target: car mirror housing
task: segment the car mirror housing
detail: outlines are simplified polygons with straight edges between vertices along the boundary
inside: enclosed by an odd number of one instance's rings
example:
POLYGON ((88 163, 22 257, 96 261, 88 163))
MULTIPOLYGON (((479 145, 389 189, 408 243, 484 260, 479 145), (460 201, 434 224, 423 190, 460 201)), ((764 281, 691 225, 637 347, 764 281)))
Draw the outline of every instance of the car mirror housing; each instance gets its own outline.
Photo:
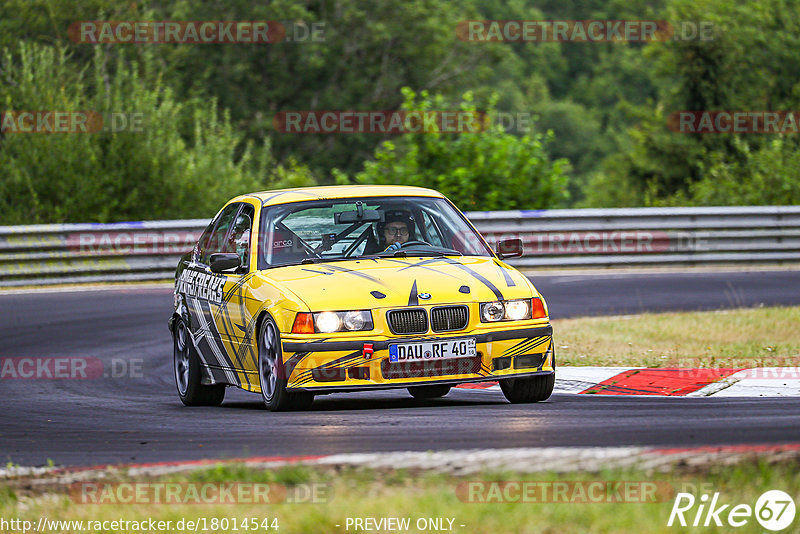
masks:
POLYGON ((240 268, 241 262, 238 254, 234 253, 215 253, 210 255, 210 268, 213 273, 220 273, 232 269, 240 268))
POLYGON ((523 254, 523 246, 521 238, 512 238, 510 239, 506 239, 498 242, 496 251, 498 256, 501 260, 508 258, 521 257, 523 254))
POLYGON ((365 209, 364 204, 360 201, 356 201, 356 211, 347 211, 336 213, 334 215, 334 220, 336 224, 349 224, 359 222, 382 222, 384 219, 384 215, 382 211, 365 209))

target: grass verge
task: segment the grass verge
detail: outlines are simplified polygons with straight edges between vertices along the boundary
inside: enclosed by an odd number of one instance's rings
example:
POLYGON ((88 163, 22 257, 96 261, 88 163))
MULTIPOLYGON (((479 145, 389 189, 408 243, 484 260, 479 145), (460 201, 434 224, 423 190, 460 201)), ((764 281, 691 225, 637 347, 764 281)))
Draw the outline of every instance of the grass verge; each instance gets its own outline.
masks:
MULTIPOLYGON (((84 504, 74 491, 53 487, 32 489, 14 480, 0 485, 0 517, 38 522, 39 518, 79 521, 139 521, 151 518, 162 521, 205 520, 206 531, 302 533, 335 533, 364 531, 348 525, 348 518, 408 518, 410 526, 407 530, 375 529, 379 532, 404 531, 411 532, 447 530, 466 533, 625 533, 632 532, 671 533, 697 529, 666 526, 678 492, 689 492, 697 498, 719 492, 718 505, 731 504, 721 518, 723 522, 733 505, 744 504, 754 507, 759 496, 769 490, 780 489, 796 499, 800 492, 800 466, 796 459, 777 464, 754 459, 732 466, 712 465, 692 469, 676 468, 665 474, 632 469, 560 474, 546 472, 534 474, 501 472, 462 477, 425 472, 379 471, 360 468, 333 469, 296 466, 273 470, 256 470, 242 465, 227 465, 178 476, 137 481, 151 484, 174 483, 184 488, 194 485, 225 483, 282 485, 299 502, 274 504, 254 503, 237 504, 153 503, 121 504, 113 500, 128 494, 109 489, 106 504, 84 504), (269 528, 243 528, 242 520, 269 518, 269 528), (528 503, 522 500, 507 482, 526 483, 528 503), (443 518, 440 528, 419 528, 417 522, 443 518), (311 499, 308 487, 325 488, 311 499), (222 527, 221 519, 227 518, 227 528, 222 527)), ((747 533, 764 531, 753 516, 735 532, 747 533)), ((699 502, 684 515, 689 525, 694 520, 699 502)), ((701 528, 703 532, 729 532, 732 528, 726 524, 720 528, 701 528)), ((73 523, 72 528, 49 528, 51 532, 79 531, 73 523)), ((113 482, 122 485, 133 480, 123 477, 113 482)), ((115 528, 116 532, 132 532, 131 528, 115 528)), ((797 521, 785 532, 796 532, 797 521)), ((99 485, 112 483, 104 479, 99 485)))
POLYGON ((559 365, 586 366, 681 367, 690 368, 717 367, 797 367, 800 363, 800 307, 762 307, 762 308, 701 312, 650 314, 613 317, 599 317, 553 320, 554 336, 559 365))

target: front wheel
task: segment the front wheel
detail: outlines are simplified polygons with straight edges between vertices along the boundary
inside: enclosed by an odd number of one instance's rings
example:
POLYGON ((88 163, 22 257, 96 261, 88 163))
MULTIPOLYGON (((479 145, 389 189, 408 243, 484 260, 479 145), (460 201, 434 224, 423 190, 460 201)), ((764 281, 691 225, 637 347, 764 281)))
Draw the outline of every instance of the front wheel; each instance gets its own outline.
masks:
POLYGON ((202 384, 202 372, 197 356, 189 350, 189 331, 183 319, 177 319, 173 326, 174 372, 176 384, 180 399, 185 406, 217 406, 222 403, 225 393, 225 384, 207 385, 202 384))
POLYGON ((271 318, 267 318, 263 322, 260 330, 258 347, 259 361, 259 375, 262 398, 267 408, 271 411, 282 411, 306 409, 312 406, 314 395, 306 392, 291 392, 287 390, 288 377, 285 376, 282 358, 282 351, 278 329, 271 318))
POLYGON ((512 403, 531 403, 543 401, 549 398, 553 392, 555 381, 555 373, 525 378, 512 378, 500 380, 501 390, 508 401, 512 403))

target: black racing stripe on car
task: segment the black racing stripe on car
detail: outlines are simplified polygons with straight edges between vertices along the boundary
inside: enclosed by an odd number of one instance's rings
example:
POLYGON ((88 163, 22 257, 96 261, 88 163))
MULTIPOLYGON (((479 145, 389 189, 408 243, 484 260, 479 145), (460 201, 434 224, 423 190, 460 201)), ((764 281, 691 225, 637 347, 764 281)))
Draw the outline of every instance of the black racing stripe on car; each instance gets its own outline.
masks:
MULTIPOLYGON (((549 352, 552 356, 553 345, 552 340, 551 340, 546 353, 549 352)), ((540 371, 543 369, 546 358, 543 358, 542 362, 538 369, 540 371)), ((554 370, 555 368, 555 363, 553 362, 552 366, 554 370)))
POLYGON ((501 273, 508 287, 515 287, 516 285, 513 279, 510 275, 507 269, 505 269, 495 258, 494 262, 498 269, 501 273))
POLYGON ((436 269, 427 266, 434 263, 442 262, 443 258, 436 257, 420 261, 416 263, 412 263, 389 258, 387 258, 388 260, 403 264, 405 266, 398 271, 401 271, 412 268, 423 268, 423 269, 435 272, 440 275, 443 274, 450 277, 460 280, 460 278, 456 276, 452 275, 448 273, 444 273, 436 269))
MULTIPOLYGON (((213 336, 214 332, 211 326, 213 319, 203 306, 203 301, 195 298, 187 299, 189 312, 194 314, 195 323, 197 323, 197 330, 193 333, 197 334, 198 339, 197 340, 198 346, 205 338, 213 336)), ((212 357, 216 360, 216 355, 210 352, 204 352, 204 356, 212 357)), ((216 362, 220 365, 223 365, 223 362, 216 362)), ((212 349, 209 346, 209 351, 212 349)))
POLYGON ((221 340, 221 336, 214 320, 213 313, 210 308, 210 303, 204 300, 194 299, 199 308, 199 313, 203 315, 205 321, 208 327, 208 333, 202 337, 208 347, 208 353, 206 353, 209 357, 213 355, 217 360, 215 348, 218 349, 224 361, 218 361, 220 366, 225 367, 233 368, 234 366, 221 340))
POLYGON ((335 272, 322 271, 311 269, 303 268, 301 270, 317 274, 328 275, 333 275, 334 273, 335 272))
POLYGON ((338 368, 342 368, 349 364, 354 363, 362 357, 362 350, 357 350, 347 355, 331 361, 319 366, 304 371, 293 384, 296 386, 300 386, 313 381, 313 372, 316 370, 328 370, 338 368))
POLYGON ((307 356, 311 352, 300 352, 292 355, 284 364, 284 368, 286 377, 290 377, 295 368, 300 361, 307 356))
MULTIPOLYGON (((288 352, 322 352, 356 350, 362 351, 364 343, 371 343, 366 339, 365 341, 319 341, 297 342, 283 342, 283 349, 288 352)), ((526 328, 500 331, 474 335, 464 334, 459 337, 475 337, 477 343, 482 343, 514 339, 552 336, 552 326, 547 326, 526 328)), ((372 342, 374 350, 387 350, 389 344, 402 343, 411 343, 423 341, 433 341, 450 339, 455 336, 447 337, 424 337, 408 339, 404 338, 372 342)))
MULTIPOLYGON (((407 265, 399 270, 402 271, 407 269, 424 267, 430 264, 440 262, 444 259, 439 257, 434 257, 414 263, 406 262, 400 262, 407 265)), ((398 259, 394 261, 399 261, 398 259)))
POLYGON ((414 264, 410 262, 395 258, 382 258, 386 261, 397 263, 401 264, 405 266, 413 266, 414 264))
MULTIPOLYGON (((235 334, 234 326, 228 310, 228 305, 231 301, 223 301, 219 308, 219 313, 226 336, 230 345, 233 346, 235 342, 234 340, 239 340, 239 336, 235 334)), ((244 365, 240 356, 239 351, 234 351, 234 358, 231 358, 220 335, 220 341, 219 345, 223 352, 229 359, 233 367, 237 369, 243 369, 244 365)), ((249 379, 245 374, 248 385, 249 385, 249 379)))
MULTIPOLYGON (((245 357, 245 353, 252 358, 252 361, 256 363, 256 369, 257 367, 257 361, 255 353, 253 351, 254 346, 251 342, 256 326, 257 320, 257 316, 252 316, 243 335, 242 341, 236 354, 238 362, 242 363, 243 368, 247 367, 243 364, 245 357)), ((245 373, 246 381, 250 383, 249 375, 245 373)))
POLYGON ((331 265, 324 265, 323 267, 332 271, 333 271, 351 274, 371 281, 379 284, 385 286, 385 283, 380 279, 359 271, 342 267, 331 265))
POLYGON ((408 302, 408 306, 418 306, 419 304, 418 296, 417 283, 416 279, 415 279, 412 286, 410 293, 408 302))
POLYGON ((522 350, 527 350, 525 349, 538 341, 536 340, 547 339, 540 335, 539 337, 529 338, 522 342, 517 344, 503 352, 503 355, 513 355, 513 353, 522 350))
POLYGON ((523 345, 513 350, 505 351, 503 352, 502 356, 515 356, 520 355, 532 348, 540 344, 547 339, 545 336, 538 336, 540 337, 533 338, 524 343, 523 345))
POLYGON ((274 194, 262 200, 262 207, 266 205, 269 201, 282 195, 285 192, 281 192, 274 194))
POLYGON ((227 307, 230 301, 224 301, 219 305, 218 312, 222 322, 225 332, 229 339, 232 337, 233 325, 227 307), (228 328, 230 325, 230 330, 228 328))
MULTIPOLYGON (((363 347, 362 347, 346 355, 330 361, 315 367, 313 369, 329 368, 344 365, 352 362, 350 361, 362 357, 363 347)), ((311 369, 303 372, 310 372, 311 369)))
POLYGON ((239 291, 243 288, 245 283, 249 282, 251 278, 255 277, 255 273, 250 273, 243 276, 237 281, 234 284, 228 292, 224 293, 223 297, 223 301, 228 301, 235 293, 239 291))
MULTIPOLYGON (((220 362, 223 366, 231 369, 238 382, 241 382, 236 369, 244 368, 238 353, 234 353, 234 359, 227 349, 218 326, 213 319, 213 312, 211 308, 211 304, 207 301, 201 301, 203 305, 208 306, 208 311, 213 320, 209 321, 209 326, 212 330, 211 334, 214 339, 208 340, 209 349, 212 342, 216 348, 218 348, 224 359, 224 362, 220 362)), ((229 329, 229 325, 232 331, 232 323, 227 308, 228 302, 223 302, 219 309, 219 315, 230 345, 233 346, 232 335, 229 329)), ((249 386, 249 378, 246 379, 249 386)))
POLYGON ((494 284, 479 273, 457 261, 451 258, 442 258, 442 260, 463 270, 481 282, 486 286, 494 293, 498 300, 505 300, 502 293, 494 284))
POLYGON ((494 332, 475 336, 478 338, 477 342, 487 342, 523 338, 523 337, 552 336, 552 326, 550 325, 540 327, 535 327, 523 329, 494 332))
POLYGON ((529 351, 533 348, 547 341, 548 337, 541 336, 533 339, 530 343, 507 355, 514 356, 520 355, 529 351))
POLYGON ((505 350, 502 354, 504 356, 509 352, 515 350, 521 346, 527 343, 531 340, 531 338, 527 338, 522 341, 512 346, 505 350))

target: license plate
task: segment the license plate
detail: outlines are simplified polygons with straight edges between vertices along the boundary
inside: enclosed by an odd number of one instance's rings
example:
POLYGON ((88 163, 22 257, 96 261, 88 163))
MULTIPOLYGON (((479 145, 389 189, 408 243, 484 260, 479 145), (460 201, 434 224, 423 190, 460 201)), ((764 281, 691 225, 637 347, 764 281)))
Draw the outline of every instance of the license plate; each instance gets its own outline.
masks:
POLYGON ((440 341, 421 342, 415 343, 389 344, 389 362, 428 361, 450 359, 476 356, 476 342, 474 338, 460 338, 440 341))

